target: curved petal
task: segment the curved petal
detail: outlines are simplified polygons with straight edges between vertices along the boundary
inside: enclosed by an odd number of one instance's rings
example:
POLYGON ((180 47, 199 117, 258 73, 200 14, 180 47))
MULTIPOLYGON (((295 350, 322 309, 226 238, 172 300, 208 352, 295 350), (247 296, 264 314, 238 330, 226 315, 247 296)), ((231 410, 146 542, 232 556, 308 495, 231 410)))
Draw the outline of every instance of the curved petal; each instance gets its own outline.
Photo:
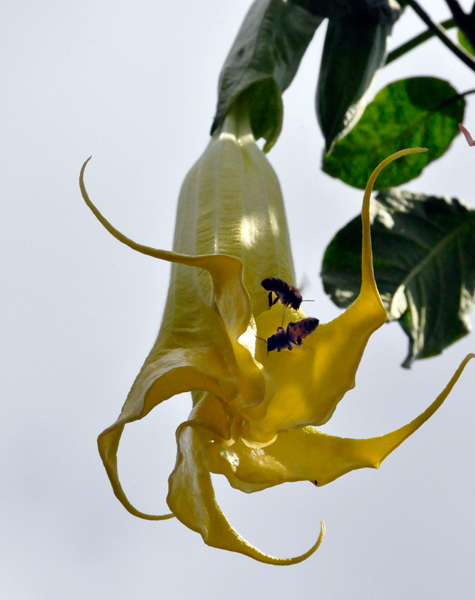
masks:
MULTIPOLYGON (((224 254, 206 254, 194 256, 170 251, 156 249, 136 243, 117 230, 100 212, 90 199, 87 193, 84 182, 84 171, 91 157, 83 164, 80 175, 80 187, 83 198, 88 206, 103 226, 117 239, 124 244, 141 253, 173 263, 183 265, 205 269, 209 272, 212 278, 214 289, 214 299, 226 326, 229 335, 235 339, 245 332, 251 316, 251 307, 249 295, 243 283, 243 269, 242 262, 237 258, 224 254)), ((190 309, 190 299, 200 300, 201 292, 196 298, 194 294, 202 291, 197 289, 192 289, 185 297, 183 304, 186 309, 190 309)), ((187 279, 182 286, 189 289, 190 285, 187 279)), ((172 277, 172 284, 176 284, 172 277)))
POLYGON ((169 479, 169 493, 167 499, 170 508, 176 517, 189 528, 201 534, 206 544, 215 547, 244 554, 261 562, 277 565, 291 565, 303 561, 316 551, 322 541, 325 531, 324 523, 321 521, 321 531, 315 544, 305 553, 297 557, 285 559, 274 557, 262 552, 250 544, 235 531, 225 517, 216 501, 210 475, 202 460, 203 450, 215 439, 215 434, 200 422, 192 420, 184 423, 177 430, 178 453, 176 466, 169 479))
MULTIPOLYGON (((374 183, 380 171, 389 163, 404 155, 425 150, 420 148, 402 150, 389 157, 376 168, 369 180, 365 191, 362 212, 363 237, 362 242, 362 286, 358 298, 344 313, 329 323, 320 325, 316 331, 304 341, 304 347, 289 351, 265 353, 263 345, 257 347, 256 357, 275 382, 277 391, 263 419, 255 419, 254 409, 247 410, 245 414, 249 422, 244 434, 250 440, 260 442, 272 439, 278 431, 306 424, 321 425, 329 420, 341 399, 355 384, 355 375, 368 340, 372 333, 384 324, 387 317, 378 292, 374 278, 372 259, 370 225, 370 198, 374 183)), ((256 319, 259 336, 266 338, 275 332, 275 313, 281 314, 282 307, 276 307, 256 319)))
POLYGON ((341 438, 325 434, 312 427, 302 427, 280 433, 274 443, 264 448, 251 448, 239 440, 234 445, 213 443, 207 446, 204 461, 207 467, 211 472, 224 474, 233 486, 246 492, 258 491, 284 482, 309 480, 319 485, 324 485, 353 470, 367 467, 378 468, 384 459, 434 414, 448 396, 467 364, 475 355, 470 353, 463 361, 443 391, 427 409, 409 424, 383 436, 366 439, 341 438))
MULTIPOLYGON (((127 423, 141 418, 162 401, 181 391, 194 390, 194 397, 207 390, 218 396, 232 414, 261 403, 269 396, 261 366, 255 362, 249 347, 238 343, 238 338, 248 329, 251 313, 250 291, 254 310, 258 312, 265 309, 266 299, 261 293, 260 281, 271 273, 292 281, 294 277, 287 225, 280 186, 275 173, 253 138, 246 106, 236 104, 229 112, 222 130, 213 137, 203 155, 186 176, 179 197, 173 252, 158 250, 135 243, 115 229, 101 214, 89 199, 84 183, 85 162, 81 170, 80 187, 84 200, 103 226, 118 240, 141 253, 172 262, 172 275, 165 312, 158 338, 134 384, 118 420, 98 437, 99 449, 115 493, 127 509, 135 515, 150 518, 130 506, 120 485, 117 472, 117 451, 123 426, 127 423)), ((208 425, 218 429, 223 426, 210 413, 208 425)))
MULTIPOLYGON (((119 240, 138 251, 177 264, 173 271, 167 308, 159 336, 133 385, 118 420, 99 436, 98 443, 101 456, 117 497, 132 514, 145 518, 164 518, 143 514, 130 505, 121 487, 117 470, 117 451, 124 425, 142 418, 162 401, 182 392, 200 390, 209 391, 226 403, 229 411, 235 413, 246 407, 262 402, 265 396, 265 382, 261 369, 255 362, 248 350, 236 341, 248 327, 251 314, 250 298, 243 283, 241 261, 228 255, 212 255, 192 256, 150 248, 133 242, 115 229, 101 214, 89 199, 83 180, 85 164, 81 172, 81 190, 85 201, 103 225, 119 240), (211 301, 203 295, 196 267, 206 270, 212 278, 211 301)), ((209 424, 220 430, 224 426, 211 414, 209 424)), ((222 435, 231 435, 225 430, 222 435)))

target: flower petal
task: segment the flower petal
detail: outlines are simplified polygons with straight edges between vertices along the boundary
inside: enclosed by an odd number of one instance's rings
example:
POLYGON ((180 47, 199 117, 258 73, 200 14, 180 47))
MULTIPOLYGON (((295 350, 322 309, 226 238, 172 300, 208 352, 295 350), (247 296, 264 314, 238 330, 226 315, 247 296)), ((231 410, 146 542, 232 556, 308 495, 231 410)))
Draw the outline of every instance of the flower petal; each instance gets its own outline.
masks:
MULTIPOLYGON (((143 514, 130 505, 120 485, 117 470, 117 450, 124 425, 142 418, 162 401, 182 392, 202 390, 211 392, 227 404, 227 410, 234 414, 245 408, 261 402, 265 396, 265 381, 261 369, 247 349, 238 343, 238 339, 247 329, 251 315, 250 297, 243 283, 241 261, 233 257, 219 254, 194 256, 154 249, 135 243, 116 230, 101 214, 89 199, 83 180, 86 162, 81 171, 80 185, 84 199, 99 220, 113 236, 137 251, 174 263, 167 306, 160 333, 134 384, 117 421, 100 435, 98 440, 99 450, 116 495, 130 513, 143 518, 164 518, 143 514), (208 272, 211 280, 211 299, 203 293, 197 268, 208 272)), ((209 426, 222 429, 223 425, 216 416, 210 415, 209 426)), ((223 431, 222 435, 229 436, 229 432, 223 431)))
MULTIPOLYGON (((277 390, 264 418, 255 418, 259 408, 246 410, 245 415, 249 421, 243 432, 246 439, 258 442, 270 441, 280 431, 302 425, 321 425, 328 421, 345 393, 354 387, 356 372, 368 340, 373 333, 386 322, 386 312, 381 301, 374 278, 372 260, 370 222, 370 198, 374 183, 380 171, 392 161, 407 154, 426 151, 418 148, 402 150, 389 157, 378 166, 369 179, 364 196, 362 212, 362 286, 358 298, 344 313, 329 323, 319 325, 318 329, 304 341, 304 347, 291 351, 273 352, 266 355, 263 345, 257 347, 256 358, 275 382, 277 390)), ((282 306, 276 307, 257 317, 256 322, 259 336, 265 338, 275 333, 275 321, 277 313, 281 314, 282 306)))
POLYGON ((322 540, 326 529, 322 521, 320 534, 317 541, 307 552, 294 558, 284 559, 271 556, 262 552, 242 538, 230 525, 216 501, 209 471, 203 463, 203 450, 216 438, 215 433, 211 431, 204 425, 195 420, 191 420, 181 424, 177 431, 178 454, 176 466, 169 479, 169 493, 167 501, 175 516, 189 528, 201 534, 205 543, 211 546, 241 553, 261 562, 277 565, 291 565, 303 561, 316 551, 322 540))
POLYGON ((330 482, 350 471, 366 467, 379 468, 381 462, 406 439, 431 417, 448 396, 467 364, 475 355, 470 353, 463 361, 443 391, 427 409, 409 424, 383 436, 366 439, 341 438, 325 434, 310 426, 298 428, 280 433, 274 443, 264 448, 251 448, 240 440, 231 446, 217 443, 210 444, 206 447, 204 462, 211 472, 225 474, 232 486, 246 492, 253 492, 286 482, 309 480, 321 486, 330 482))

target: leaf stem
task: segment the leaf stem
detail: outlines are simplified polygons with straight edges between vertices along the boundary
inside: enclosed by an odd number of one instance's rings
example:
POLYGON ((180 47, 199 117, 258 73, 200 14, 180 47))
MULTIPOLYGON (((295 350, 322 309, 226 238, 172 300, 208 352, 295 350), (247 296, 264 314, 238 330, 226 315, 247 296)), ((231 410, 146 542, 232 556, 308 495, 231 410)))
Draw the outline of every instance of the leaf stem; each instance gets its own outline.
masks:
POLYGON ((470 90, 463 92, 459 94, 457 96, 462 98, 468 95, 475 93, 475 89, 470 89, 470 90))
MULTIPOLYGON (((388 54, 385 66, 389 64, 406 53, 435 36, 435 33, 430 29, 427 30, 410 40, 396 48, 388 54)), ((455 27, 455 22, 453 18, 440 23, 440 26, 446 30, 455 27)))
POLYGON ((426 24, 431 31, 461 60, 473 71, 475 71, 475 62, 467 51, 456 44, 448 37, 443 28, 438 23, 434 22, 431 18, 419 4, 416 0, 406 0, 407 3, 426 24))

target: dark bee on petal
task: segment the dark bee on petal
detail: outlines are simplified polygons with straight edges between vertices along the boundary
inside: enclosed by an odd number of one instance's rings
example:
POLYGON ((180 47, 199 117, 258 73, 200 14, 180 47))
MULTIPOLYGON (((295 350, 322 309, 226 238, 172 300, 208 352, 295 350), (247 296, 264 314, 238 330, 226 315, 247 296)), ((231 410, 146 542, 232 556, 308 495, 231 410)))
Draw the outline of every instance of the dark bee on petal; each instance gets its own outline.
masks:
POLYGON ((302 346, 302 340, 315 331, 319 324, 319 320, 315 318, 306 318, 294 323, 289 323, 286 329, 279 327, 276 333, 269 337, 266 342, 267 346, 267 351, 270 352, 276 349, 279 352, 285 349, 292 350, 293 346, 302 346))

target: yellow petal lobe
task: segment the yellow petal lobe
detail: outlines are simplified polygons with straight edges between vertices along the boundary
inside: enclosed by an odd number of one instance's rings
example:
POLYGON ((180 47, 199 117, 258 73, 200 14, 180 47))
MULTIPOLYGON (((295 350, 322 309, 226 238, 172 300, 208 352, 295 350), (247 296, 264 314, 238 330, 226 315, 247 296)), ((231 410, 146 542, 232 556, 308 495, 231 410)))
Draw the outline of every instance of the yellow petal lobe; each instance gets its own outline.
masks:
POLYGON ((434 414, 448 396, 469 361, 475 358, 475 354, 469 354, 463 361, 443 391, 427 409, 410 423, 392 432, 382 436, 366 439, 341 438, 323 433, 311 426, 297 428, 280 433, 274 443, 264 448, 252 449, 239 441, 231 446, 224 447, 216 443, 206 446, 205 462, 210 471, 226 475, 232 486, 249 493, 286 482, 310 480, 320 486, 325 485, 353 470, 364 468, 378 468, 383 460, 434 414))
POLYGON ((192 420, 184 423, 177 429, 178 454, 176 466, 169 480, 169 495, 167 499, 169 505, 174 514, 186 525, 191 529, 201 534, 206 545, 241 553, 261 562, 282 566, 296 564, 306 559, 314 553, 321 544, 325 531, 324 523, 322 522, 319 536, 315 544, 306 552, 299 556, 291 558, 279 558, 263 553, 248 542, 233 529, 217 504, 208 468, 203 463, 203 449, 212 442, 213 432, 207 431, 206 427, 192 420))
MULTIPOLYGON (((386 312, 381 301, 374 277, 372 260, 370 222, 370 198, 375 180, 382 169, 391 162, 407 154, 426 151, 425 149, 417 148, 399 151, 384 160, 371 175, 365 190, 362 211, 362 282, 360 294, 353 304, 341 315, 329 323, 319 325, 316 331, 304 341, 305 348, 298 348, 292 351, 272 352, 267 357, 265 347, 257 346, 256 357, 276 384, 276 393, 269 406, 264 418, 255 418, 259 407, 245 411, 248 420, 245 436, 248 440, 260 442, 273 439, 278 432, 303 425, 322 425, 330 419, 338 403, 355 384, 355 376, 369 337, 386 322, 386 312)), ((273 309, 258 316, 256 322, 259 336, 265 338, 275 333, 275 317, 282 314, 282 306, 276 305, 273 309)))

